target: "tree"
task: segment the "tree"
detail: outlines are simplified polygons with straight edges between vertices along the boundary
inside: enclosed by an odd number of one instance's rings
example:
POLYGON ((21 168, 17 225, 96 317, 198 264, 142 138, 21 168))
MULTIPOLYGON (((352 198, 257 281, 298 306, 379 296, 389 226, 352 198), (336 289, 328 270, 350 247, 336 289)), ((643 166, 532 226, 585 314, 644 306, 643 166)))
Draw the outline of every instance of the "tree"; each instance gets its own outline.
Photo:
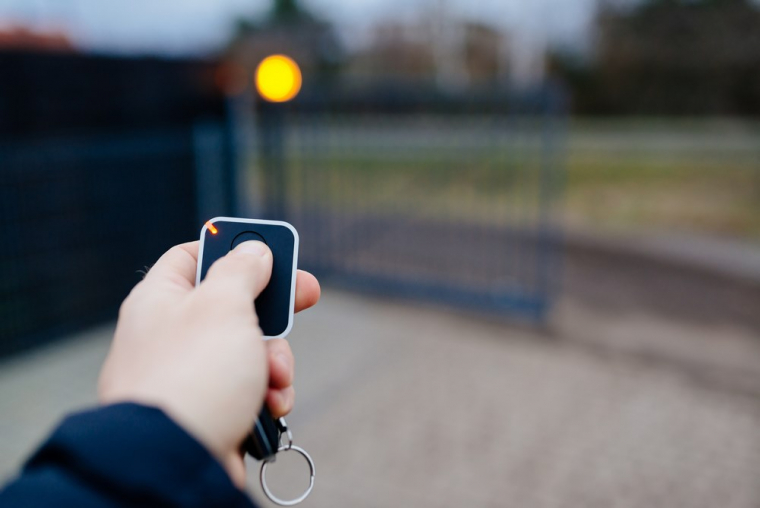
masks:
POLYGON ((571 85, 587 112, 618 114, 717 114, 760 115, 760 9, 749 0, 646 0, 632 9, 616 7, 609 2, 603 3, 597 17, 597 43, 594 59, 584 68, 580 68, 571 61, 556 55, 554 65, 571 85))
POLYGON ((253 68, 267 55, 275 53, 284 53, 295 59, 305 73, 311 77, 312 83, 315 77, 325 78, 334 76, 342 63, 343 49, 333 25, 326 21, 321 20, 303 7, 298 0, 272 0, 271 6, 267 14, 259 19, 249 18, 238 20, 235 31, 227 49, 227 57, 246 69, 253 68))
POLYGON ((308 11, 302 8, 298 0, 273 0, 273 4, 269 16, 269 21, 276 24, 283 23, 289 23, 307 21, 312 21, 314 18, 308 11))

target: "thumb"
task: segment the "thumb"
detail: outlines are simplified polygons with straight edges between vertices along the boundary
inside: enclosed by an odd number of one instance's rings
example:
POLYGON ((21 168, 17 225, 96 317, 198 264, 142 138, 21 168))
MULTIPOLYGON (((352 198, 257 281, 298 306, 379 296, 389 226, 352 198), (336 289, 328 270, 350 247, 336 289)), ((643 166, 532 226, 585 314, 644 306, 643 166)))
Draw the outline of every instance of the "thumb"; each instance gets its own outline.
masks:
POLYGON ((215 293, 220 292, 230 295, 244 297, 252 301, 262 292, 270 280, 273 260, 271 251, 265 243, 257 241, 248 241, 239 245, 227 255, 213 263, 200 287, 215 293))

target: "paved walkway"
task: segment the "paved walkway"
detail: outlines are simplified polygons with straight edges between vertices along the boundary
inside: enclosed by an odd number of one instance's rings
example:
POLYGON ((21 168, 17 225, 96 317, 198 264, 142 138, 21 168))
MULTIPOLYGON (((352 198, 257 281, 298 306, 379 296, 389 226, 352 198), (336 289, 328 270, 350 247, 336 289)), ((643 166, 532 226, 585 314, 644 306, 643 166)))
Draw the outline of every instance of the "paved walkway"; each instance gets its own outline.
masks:
MULTIPOLYGON (((570 298, 561 304, 549 329, 537 330, 425 305, 400 303, 328 291, 319 307, 298 317, 291 339, 297 358, 298 406, 289 420, 297 442, 312 453, 317 463, 317 487, 305 507, 380 506, 489 507, 752 507, 760 506, 760 331, 723 324, 693 325, 664 317, 631 312, 609 313, 570 298)), ((97 370, 106 350, 111 328, 101 328, 0 365, 0 476, 7 477, 62 413, 93 402, 97 370)), ((272 471, 274 489, 298 487, 300 464, 283 457, 272 471)), ((250 483, 256 485, 258 472, 252 469, 250 483)))

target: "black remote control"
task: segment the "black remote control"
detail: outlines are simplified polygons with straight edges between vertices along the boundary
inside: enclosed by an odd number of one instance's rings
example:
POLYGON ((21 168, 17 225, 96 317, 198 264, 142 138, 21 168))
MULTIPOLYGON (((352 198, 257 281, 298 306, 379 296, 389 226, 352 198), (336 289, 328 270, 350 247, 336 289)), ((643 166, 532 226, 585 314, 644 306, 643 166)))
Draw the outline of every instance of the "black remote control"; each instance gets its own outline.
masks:
MULTIPOLYGON (((291 330, 293 323, 298 246, 299 240, 297 231, 289 224, 284 222, 224 217, 218 217, 207 221, 201 232, 196 286, 203 280, 212 264, 242 242, 252 240, 261 241, 268 245, 273 255, 273 267, 269 284, 253 303, 259 318, 259 323, 265 339, 285 337, 291 330)), ((249 436, 243 444, 243 449, 256 459, 263 460, 271 457, 277 453, 281 429, 278 421, 273 418, 265 404, 249 436)))

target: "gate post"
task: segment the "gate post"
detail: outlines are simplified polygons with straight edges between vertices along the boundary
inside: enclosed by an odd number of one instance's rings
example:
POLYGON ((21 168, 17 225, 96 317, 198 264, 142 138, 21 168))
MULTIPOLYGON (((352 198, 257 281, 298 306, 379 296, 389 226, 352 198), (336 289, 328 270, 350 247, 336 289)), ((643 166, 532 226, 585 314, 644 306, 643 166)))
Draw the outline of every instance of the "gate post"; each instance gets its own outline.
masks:
POLYGON ((264 199, 264 213, 267 218, 277 220, 287 220, 287 181, 285 163, 285 148, 284 144, 285 130, 285 113, 283 105, 260 100, 257 105, 258 112, 257 119, 263 181, 264 199))

